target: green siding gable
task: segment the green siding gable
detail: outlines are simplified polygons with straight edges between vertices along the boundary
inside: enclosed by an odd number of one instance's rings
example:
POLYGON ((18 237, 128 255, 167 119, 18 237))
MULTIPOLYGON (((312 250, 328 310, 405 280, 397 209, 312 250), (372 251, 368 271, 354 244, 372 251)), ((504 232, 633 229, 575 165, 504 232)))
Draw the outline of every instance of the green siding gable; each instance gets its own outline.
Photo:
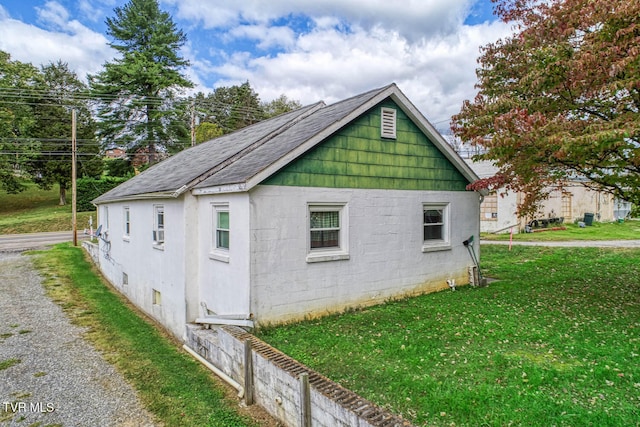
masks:
POLYGON ((373 108, 264 181, 264 185, 302 186, 315 187, 383 189, 453 191, 464 191, 468 181, 394 102, 388 100, 373 108), (381 106, 397 109, 397 139, 388 139, 380 137, 381 106))

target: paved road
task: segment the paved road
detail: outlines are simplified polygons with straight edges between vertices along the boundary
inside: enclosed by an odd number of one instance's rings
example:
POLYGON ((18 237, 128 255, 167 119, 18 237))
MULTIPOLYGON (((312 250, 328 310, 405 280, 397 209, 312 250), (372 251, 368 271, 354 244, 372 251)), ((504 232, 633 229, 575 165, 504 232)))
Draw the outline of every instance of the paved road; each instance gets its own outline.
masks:
MULTIPOLYGON (((50 232, 38 233, 16 234, 0 235, 0 252, 18 252, 26 250, 38 249, 55 244, 63 242, 70 242, 74 239, 71 231, 66 231, 64 232, 50 232)), ((87 238, 88 237, 79 231, 78 236, 78 240, 87 238)))
MULTIPOLYGON (((556 247, 610 247, 633 248, 640 248, 640 240, 620 240, 602 241, 584 240, 582 241, 574 241, 540 242, 512 241, 513 245, 539 246, 556 247)), ((492 244, 509 245, 510 241, 501 241, 481 240, 481 244, 492 244)))

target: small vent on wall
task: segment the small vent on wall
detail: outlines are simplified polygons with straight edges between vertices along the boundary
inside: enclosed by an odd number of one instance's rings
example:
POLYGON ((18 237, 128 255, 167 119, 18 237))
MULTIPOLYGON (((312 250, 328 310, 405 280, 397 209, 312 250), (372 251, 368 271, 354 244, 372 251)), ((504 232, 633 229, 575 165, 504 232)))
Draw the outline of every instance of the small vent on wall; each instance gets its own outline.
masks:
POLYGON ((396 110, 391 108, 387 108, 383 107, 381 110, 381 137, 385 138, 389 138, 396 139, 396 110))
POLYGON ((152 289, 153 294, 152 295, 152 301, 153 305, 157 305, 160 306, 161 304, 161 293, 158 291, 154 289, 152 289))

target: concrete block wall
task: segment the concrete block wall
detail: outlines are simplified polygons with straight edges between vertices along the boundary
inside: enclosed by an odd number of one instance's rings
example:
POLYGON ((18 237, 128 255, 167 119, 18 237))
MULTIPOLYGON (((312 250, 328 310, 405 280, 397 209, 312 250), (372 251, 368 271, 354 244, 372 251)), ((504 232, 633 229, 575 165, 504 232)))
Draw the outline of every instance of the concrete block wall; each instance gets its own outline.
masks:
POLYGON ((186 326, 186 345, 195 351, 201 356, 240 384, 245 384, 244 350, 246 341, 250 341, 252 349, 251 358, 253 366, 253 393, 254 401, 287 426, 304 426, 303 403, 302 405, 303 383, 299 380, 302 374, 308 374, 311 426, 325 426, 329 427, 344 426, 374 427, 411 426, 410 422, 392 414, 305 366, 238 327, 232 326, 213 327, 209 330, 192 324, 186 326))

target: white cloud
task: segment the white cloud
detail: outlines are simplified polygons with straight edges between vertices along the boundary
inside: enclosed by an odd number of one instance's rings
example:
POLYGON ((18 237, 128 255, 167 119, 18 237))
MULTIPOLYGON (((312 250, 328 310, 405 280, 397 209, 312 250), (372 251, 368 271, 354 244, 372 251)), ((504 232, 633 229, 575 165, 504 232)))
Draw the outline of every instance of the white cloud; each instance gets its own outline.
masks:
POLYGON ((59 30, 64 29, 69 19, 69 13, 61 4, 55 1, 47 1, 43 7, 36 7, 39 23, 44 26, 52 29, 59 30))
POLYGON ((3 21, 9 18, 10 17, 9 13, 5 10, 3 6, 0 3, 0 21, 3 21))
POLYGON ((435 34, 447 34, 456 30, 457 24, 462 22, 471 7, 473 0, 405 0, 401 3, 384 0, 324 0, 310 1, 288 0, 271 0, 267 2, 260 0, 238 0, 231 2, 224 0, 207 1, 197 0, 168 0, 164 2, 177 8, 176 17, 190 21, 201 22, 205 28, 231 28, 240 24, 253 23, 265 24, 282 17, 304 15, 314 19, 333 17, 367 28, 371 28, 381 25, 386 28, 394 29, 408 39, 413 40, 435 34))
POLYGON ((239 0, 235 1, 165 0, 176 8, 176 17, 215 30, 228 47, 236 40, 242 47, 250 40, 260 49, 273 49, 264 54, 254 48, 253 53, 241 52, 226 57, 213 47, 221 61, 215 67, 206 69, 207 74, 217 75, 216 87, 240 83, 249 80, 263 100, 271 100, 283 93, 306 104, 322 100, 332 102, 395 81, 430 121, 440 122, 439 129, 447 129, 449 117, 459 111, 462 101, 474 97, 476 59, 479 55, 479 47, 510 33, 509 28, 499 21, 471 26, 462 24, 475 0, 405 0, 402 5, 386 0, 327 0, 308 2, 292 0, 239 0), (284 32, 273 24, 292 19, 295 25, 284 32))
MULTIPOLYGON (((405 0, 401 3, 384 0, 326 0, 310 1, 288 0, 234 0, 162 0, 161 8, 170 12, 177 25, 187 33, 189 42, 182 50, 183 56, 191 61, 191 67, 183 72, 196 84, 195 90, 206 92, 216 87, 243 83, 248 80, 263 100, 269 101, 282 94, 306 104, 318 101, 333 102, 358 93, 395 82, 424 114, 441 129, 446 129, 448 118, 459 111, 462 101, 474 97, 476 59, 479 55, 478 47, 510 34, 508 26, 498 21, 471 26, 462 24, 476 0, 405 0)), ((125 4, 126 0, 76 0, 77 8, 67 10, 58 2, 50 0, 37 9, 39 27, 10 18, 8 6, 0 7, 0 49, 7 51, 16 59, 38 65, 61 59, 82 76, 100 71, 105 61, 111 61, 115 54, 108 46, 105 36, 86 26, 113 15, 113 7, 125 4)))
POLYGON ((283 93, 306 104, 322 100, 330 103, 361 92, 395 82, 430 120, 437 122, 440 129, 447 129, 449 117, 459 111, 462 100, 472 98, 474 94, 476 59, 479 55, 479 47, 508 33, 507 26, 498 22, 474 26, 460 26, 458 32, 413 43, 402 37, 398 32, 377 26, 369 30, 354 28, 348 34, 331 27, 315 30, 308 34, 300 35, 293 46, 288 51, 272 56, 268 55, 253 57, 246 53, 228 58, 225 64, 214 69, 222 77, 217 85, 227 85, 249 80, 263 100, 270 100, 283 93))
POLYGON ((69 15, 58 3, 48 2, 45 7, 38 10, 39 16, 39 22, 46 22, 47 26, 56 29, 49 30, 30 25, 11 18, 7 13, 0 14, 0 49, 9 52, 13 59, 39 66, 60 60, 69 64, 70 68, 76 72, 80 78, 84 78, 87 73, 95 73, 100 70, 103 62, 111 59, 115 53, 108 47, 106 38, 101 34, 95 32, 75 20, 68 20, 69 15))
POLYGON ((265 25, 240 25, 230 30, 227 34, 232 38, 245 38, 254 40, 258 40, 257 47, 264 50, 275 47, 288 47, 292 46, 295 40, 295 35, 293 30, 284 26, 277 26, 269 27, 265 25))
POLYGON ((82 18, 94 23, 103 21, 106 14, 110 14, 115 6, 116 0, 77 0, 77 6, 76 8, 82 18))

